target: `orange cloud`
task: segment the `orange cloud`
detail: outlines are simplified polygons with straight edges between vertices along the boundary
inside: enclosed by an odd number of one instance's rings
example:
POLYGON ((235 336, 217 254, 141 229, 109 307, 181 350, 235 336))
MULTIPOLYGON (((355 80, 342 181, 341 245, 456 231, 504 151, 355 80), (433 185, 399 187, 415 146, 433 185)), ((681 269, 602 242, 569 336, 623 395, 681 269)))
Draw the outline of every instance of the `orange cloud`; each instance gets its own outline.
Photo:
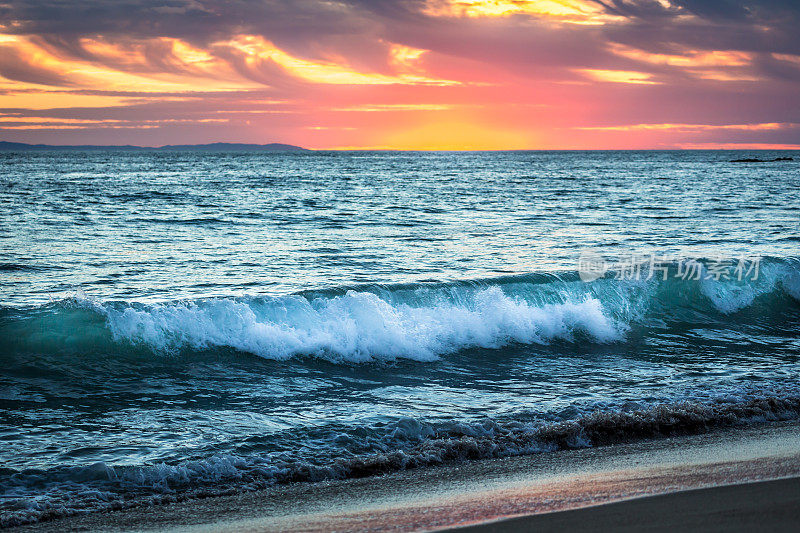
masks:
MULTIPOLYGON (((29 38, 4 35, 2 41, 6 47, 10 47, 23 64, 38 71, 51 72, 71 86, 142 92, 195 91, 199 85, 206 91, 251 89, 262 86, 235 74, 225 62, 214 59, 204 52, 174 39, 156 39, 124 45, 111 43, 97 39, 84 39, 79 42, 91 58, 69 57, 45 43, 29 38), (160 70, 149 67, 145 51, 148 46, 156 46, 168 60, 169 66, 163 65, 160 70)), ((0 81, 2 87, 17 89, 36 87, 41 88, 44 83, 40 83, 6 79, 0 81)))
POLYGON ((242 53, 249 67, 257 68, 260 62, 271 62, 277 65, 290 75, 313 83, 341 85, 459 85, 457 81, 433 78, 418 74, 408 72, 410 64, 421 56, 424 51, 402 46, 392 47, 390 53, 393 64, 402 66, 401 72, 394 75, 357 71, 348 65, 331 61, 315 61, 294 56, 278 48, 274 44, 260 36, 250 35, 240 35, 228 41, 215 43, 217 47, 228 47, 242 53))
POLYGON ((0 121, 0 130, 57 130, 138 129, 153 129, 170 124, 197 124, 224 123, 230 120, 225 118, 181 119, 167 118, 169 119, 147 120, 90 119, 56 118, 16 116, 1 116, 0 121))
POLYGON ((758 77, 748 73, 748 67, 751 67, 754 59, 754 53, 732 50, 686 50, 680 54, 668 54, 652 53, 620 44, 613 44, 608 48, 616 55, 630 59, 658 66, 666 66, 683 70, 698 78, 713 81, 758 81, 758 77))
POLYGON ((606 14, 604 7, 595 2, 583 0, 429 0, 424 11, 429 15, 439 17, 466 17, 470 18, 489 17, 505 17, 513 15, 525 15, 550 18, 566 22, 582 24, 600 24, 612 20, 618 20, 622 18, 606 14))
POLYGON ((722 67, 745 66, 752 62, 753 54, 739 51, 705 50, 687 50, 681 54, 667 54, 653 53, 616 43, 612 43, 609 48, 614 54, 628 58, 657 65, 663 65, 688 68, 705 67, 722 67))
POLYGON ((618 83, 637 84, 656 84, 660 82, 652 80, 652 75, 648 73, 643 72, 616 70, 588 69, 575 69, 576 72, 585 76, 595 81, 602 82, 618 83))
POLYGON ((80 108, 103 107, 121 105, 125 103, 127 99, 116 96, 107 96, 76 94, 42 90, 38 89, 30 90, 31 84, 5 83, 0 82, 0 88, 10 91, 6 94, 0 95, 0 107, 7 108, 17 108, 33 110, 50 109, 56 107, 69 108, 73 107, 80 108))
POLYGON ((782 54, 772 53, 772 57, 779 60, 797 64, 800 65, 800 55, 786 54, 782 54))

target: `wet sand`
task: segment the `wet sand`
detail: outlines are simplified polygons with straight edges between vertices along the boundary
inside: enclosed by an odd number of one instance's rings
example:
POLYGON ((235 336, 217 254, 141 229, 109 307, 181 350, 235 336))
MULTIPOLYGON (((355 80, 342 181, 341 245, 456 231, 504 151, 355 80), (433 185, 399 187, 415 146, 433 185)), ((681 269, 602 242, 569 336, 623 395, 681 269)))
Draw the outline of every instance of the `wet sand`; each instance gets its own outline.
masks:
POLYGON ((579 509, 514 518, 450 530, 456 533, 510 533, 536 531, 541 533, 570 531, 578 533, 600 531, 629 532, 672 532, 676 531, 695 532, 751 532, 758 531, 781 532, 796 532, 800 527, 800 477, 779 480, 706 488, 641 498, 579 509))
POLYGON ((750 428, 635 443, 503 459, 468 462, 461 465, 422 469, 371 478, 288 485, 255 492, 179 502, 166 505, 70 517, 18 528, 9 531, 284 531, 409 531, 444 529, 479 525, 481 531, 520 531, 535 528, 576 528, 596 525, 615 529, 629 523, 631 529, 681 527, 673 521, 694 516, 695 522, 683 526, 704 529, 719 522, 717 529, 728 529, 719 517, 732 509, 741 512, 741 524, 756 524, 773 529, 797 522, 796 509, 800 509, 800 484, 793 478, 770 484, 751 484, 758 481, 800 477, 800 425, 793 423, 773 423, 750 428), (694 506, 674 513, 669 522, 670 509, 682 502, 694 506), (718 488, 697 492, 679 492, 705 487, 718 488))

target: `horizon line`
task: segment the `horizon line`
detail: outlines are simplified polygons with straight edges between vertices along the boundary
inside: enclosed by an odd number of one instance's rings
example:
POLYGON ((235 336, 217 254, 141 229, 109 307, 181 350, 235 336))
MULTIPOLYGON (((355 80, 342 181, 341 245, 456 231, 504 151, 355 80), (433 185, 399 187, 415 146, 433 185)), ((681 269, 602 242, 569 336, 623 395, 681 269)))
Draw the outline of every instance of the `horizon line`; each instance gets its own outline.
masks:
POLYGON ((0 141, 0 151, 3 145, 17 145, 34 148, 41 150, 65 148, 76 149, 128 149, 155 150, 171 148, 189 148, 212 147, 216 145, 240 145, 256 147, 287 146, 286 151, 277 148, 272 151, 356 152, 502 152, 599 151, 618 151, 622 152, 649 151, 764 151, 800 151, 800 144, 774 144, 752 143, 721 143, 707 147, 701 146, 656 147, 638 148, 523 148, 413 148, 373 147, 353 147, 309 148, 284 142, 272 142, 264 143, 229 141, 216 141, 188 144, 142 145, 126 144, 62 144, 30 143, 15 141, 0 141))

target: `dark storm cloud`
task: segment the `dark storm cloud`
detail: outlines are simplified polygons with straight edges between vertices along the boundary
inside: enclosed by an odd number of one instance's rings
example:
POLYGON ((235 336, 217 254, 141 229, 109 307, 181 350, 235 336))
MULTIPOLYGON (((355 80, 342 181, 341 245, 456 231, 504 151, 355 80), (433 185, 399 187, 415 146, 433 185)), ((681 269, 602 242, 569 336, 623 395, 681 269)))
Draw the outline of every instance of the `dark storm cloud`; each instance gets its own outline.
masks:
POLYGON ((691 13, 704 18, 723 21, 762 20, 778 20, 788 15, 796 17, 798 13, 798 3, 794 0, 757 0, 753 1, 743 0, 675 0, 674 4, 681 7, 691 13))
POLYGON ((613 42, 619 42, 653 52, 674 50, 682 48, 713 50, 737 50, 750 52, 800 54, 800 32, 796 31, 800 23, 800 2, 773 0, 745 1, 725 0, 702 1, 698 0, 675 0, 672 4, 679 9, 655 8, 643 10, 638 7, 652 2, 645 0, 636 3, 616 1, 609 4, 609 9, 631 18, 627 23, 605 26, 606 37, 613 42), (685 14, 693 15, 686 19, 685 14))
POLYGON ((237 0, 216 1, 202 0, 141 0, 113 2, 97 0, 57 1, 27 1, 11 0, 0 12, 0 22, 9 27, 11 32, 21 34, 57 36, 67 42, 81 37, 97 35, 136 38, 159 37, 163 36, 181 38, 194 43, 203 43, 222 39, 236 33, 255 33, 285 38, 292 36, 301 39, 316 36, 360 33, 367 29, 355 6, 321 1, 273 1, 257 2, 237 0))
POLYGON ((595 0, 597 4, 604 6, 608 12, 627 17, 651 20, 678 16, 682 14, 691 14, 706 20, 719 22, 779 20, 788 16, 797 17, 800 12, 800 7, 795 0, 671 0, 667 6, 656 0, 595 0))
POLYGON ((604 7, 607 13, 628 18, 646 19, 651 21, 674 17, 680 9, 676 6, 666 6, 654 0, 640 0, 636 1, 616 0, 596 0, 596 3, 604 7))

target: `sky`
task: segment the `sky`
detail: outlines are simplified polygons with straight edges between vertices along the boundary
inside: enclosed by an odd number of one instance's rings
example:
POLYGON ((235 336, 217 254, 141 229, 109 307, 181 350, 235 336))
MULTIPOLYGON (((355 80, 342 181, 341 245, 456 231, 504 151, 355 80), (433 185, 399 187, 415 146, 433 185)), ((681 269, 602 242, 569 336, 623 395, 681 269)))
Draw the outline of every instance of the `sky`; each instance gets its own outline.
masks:
POLYGON ((800 148, 800 0, 147 0, 0 0, 0 141, 55 144, 132 144, 150 146, 214 142, 287 143, 315 149, 557 149, 800 148))

